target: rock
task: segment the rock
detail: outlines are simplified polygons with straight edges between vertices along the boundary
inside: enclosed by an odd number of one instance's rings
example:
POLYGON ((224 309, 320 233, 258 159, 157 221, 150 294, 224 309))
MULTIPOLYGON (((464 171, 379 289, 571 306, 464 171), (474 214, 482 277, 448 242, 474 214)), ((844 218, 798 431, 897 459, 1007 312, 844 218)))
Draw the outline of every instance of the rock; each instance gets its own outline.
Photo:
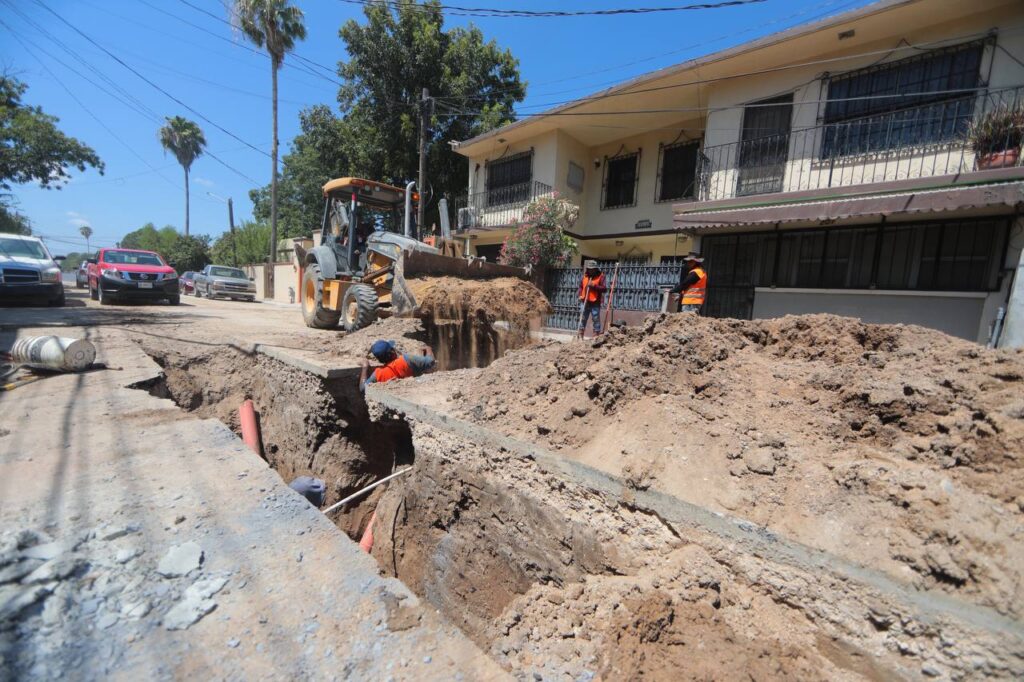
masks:
POLYGON ((138 619, 145 617, 151 611, 151 603, 145 600, 132 603, 128 603, 122 606, 121 615, 127 618, 138 619))
POLYGON ((24 550, 21 554, 22 558, 37 559, 48 561, 58 557, 70 548, 68 545, 60 541, 56 541, 44 544, 32 546, 24 550))
POLYGON ((157 572, 164 577, 176 577, 185 576, 200 566, 204 556, 203 551, 199 545, 192 541, 171 547, 158 564, 157 572))
POLYGON ((164 616, 163 623, 164 627, 169 630, 179 630, 186 629, 216 608, 217 604, 211 597, 222 589, 227 582, 227 578, 216 576, 211 576, 198 580, 186 590, 183 598, 164 616))
POLYGON ((142 553, 140 549, 135 548, 119 549, 115 557, 115 561, 120 564, 124 564, 140 555, 142 553))
POLYGON ((102 541, 109 541, 122 537, 135 532, 139 529, 132 526, 119 526, 107 525, 96 530, 95 537, 102 541))
POLYGON ((31 573, 22 579, 22 584, 32 584, 63 580, 83 566, 85 562, 80 557, 64 555, 46 562, 39 566, 31 573))
POLYGON ((108 629, 117 623, 118 619, 118 615, 108 612, 97 618, 96 625, 97 629, 108 629))
POLYGON ((240 640, 236 639, 232 639, 228 640, 227 645, 228 647, 233 649, 236 648, 240 645, 240 640))
POLYGON ((39 544, 43 542, 45 538, 40 534, 38 532, 27 529, 23 529, 16 534, 14 538, 15 545, 17 549, 22 550, 39 544))
POLYGON ((583 417, 587 415, 590 411, 590 407, 586 406, 572 406, 571 411, 572 415, 578 417, 583 417))
POLYGON ((44 584, 42 585, 34 585, 16 590, 0 603, 0 623, 11 620, 20 614, 23 610, 49 595, 53 590, 55 584, 44 584))
POLYGON ((747 451, 743 456, 743 461, 747 469, 755 473, 766 475, 771 475, 775 473, 776 465, 774 457, 770 449, 766 448, 757 448, 759 449, 747 451))
POLYGON ((42 565, 43 561, 32 559, 25 559, 7 566, 0 571, 0 584, 16 581, 33 572, 37 568, 42 565))

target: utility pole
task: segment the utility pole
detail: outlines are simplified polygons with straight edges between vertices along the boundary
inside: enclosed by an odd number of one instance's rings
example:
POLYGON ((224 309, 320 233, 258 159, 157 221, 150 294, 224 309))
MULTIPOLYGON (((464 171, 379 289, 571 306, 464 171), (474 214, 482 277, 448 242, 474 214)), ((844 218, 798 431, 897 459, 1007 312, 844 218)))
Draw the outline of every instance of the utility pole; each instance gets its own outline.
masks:
POLYGON ((231 237, 233 257, 233 266, 238 267, 237 258, 237 253, 235 235, 235 229, 233 217, 233 202, 230 196, 227 201, 229 216, 229 222, 231 237))
POLYGON ((414 237, 419 240, 423 234, 425 217, 425 202, 427 182, 426 177, 426 171, 427 149, 430 121, 433 111, 433 101, 427 88, 423 88, 420 106, 420 128, 419 151, 419 162, 417 188, 421 199, 418 203, 417 222, 414 237))

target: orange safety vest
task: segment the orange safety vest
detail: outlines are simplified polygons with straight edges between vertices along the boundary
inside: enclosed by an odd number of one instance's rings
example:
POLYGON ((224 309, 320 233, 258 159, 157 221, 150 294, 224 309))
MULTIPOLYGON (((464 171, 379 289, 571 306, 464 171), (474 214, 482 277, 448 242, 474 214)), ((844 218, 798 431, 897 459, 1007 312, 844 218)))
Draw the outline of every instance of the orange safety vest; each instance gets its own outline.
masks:
POLYGON ((377 383, 383 383, 395 379, 408 378, 414 376, 413 370, 404 356, 400 356, 386 365, 375 370, 375 379, 377 383))
POLYGON ((601 293, 591 288, 588 292, 588 287, 593 285, 604 286, 604 274, 602 273, 591 279, 584 274, 578 295, 580 301, 584 301, 584 295, 586 292, 586 301, 590 303, 595 303, 599 301, 601 293))
POLYGON ((680 302, 681 305, 703 305, 706 297, 707 275, 703 268, 698 267, 691 271, 697 273, 699 278, 697 282, 686 289, 680 302))

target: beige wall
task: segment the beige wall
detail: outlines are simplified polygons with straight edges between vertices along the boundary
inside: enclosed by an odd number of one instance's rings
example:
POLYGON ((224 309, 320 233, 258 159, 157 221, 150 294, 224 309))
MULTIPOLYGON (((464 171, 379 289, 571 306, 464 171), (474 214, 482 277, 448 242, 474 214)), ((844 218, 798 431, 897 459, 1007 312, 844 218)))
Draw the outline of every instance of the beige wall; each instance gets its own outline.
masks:
MULTIPOLYGON (((300 286, 298 281, 299 273, 298 266, 292 262, 278 263, 274 264, 275 288, 273 301, 280 303, 299 303, 300 286)), ((266 300, 265 275, 265 266, 261 264, 243 266, 243 268, 255 281, 257 291, 256 296, 257 300, 266 300)))

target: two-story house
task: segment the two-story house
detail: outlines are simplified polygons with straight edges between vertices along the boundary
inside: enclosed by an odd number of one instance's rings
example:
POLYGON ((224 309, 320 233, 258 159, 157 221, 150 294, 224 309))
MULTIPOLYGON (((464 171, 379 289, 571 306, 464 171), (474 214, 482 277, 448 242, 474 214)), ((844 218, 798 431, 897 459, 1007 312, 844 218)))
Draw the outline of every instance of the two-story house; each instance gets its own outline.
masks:
POLYGON ((573 232, 583 257, 659 264, 695 249, 705 255, 710 283, 705 314, 744 318, 772 317, 790 313, 825 312, 857 316, 867 321, 916 323, 985 342, 1001 307, 1005 308, 1024 241, 1024 172, 1015 136, 976 151, 970 143, 969 128, 991 112, 1024 107, 1024 4, 1018 0, 884 0, 649 74, 452 146, 469 160, 469 193, 457 203, 457 231, 477 254, 492 257, 530 199, 554 191, 582 207, 573 232))

